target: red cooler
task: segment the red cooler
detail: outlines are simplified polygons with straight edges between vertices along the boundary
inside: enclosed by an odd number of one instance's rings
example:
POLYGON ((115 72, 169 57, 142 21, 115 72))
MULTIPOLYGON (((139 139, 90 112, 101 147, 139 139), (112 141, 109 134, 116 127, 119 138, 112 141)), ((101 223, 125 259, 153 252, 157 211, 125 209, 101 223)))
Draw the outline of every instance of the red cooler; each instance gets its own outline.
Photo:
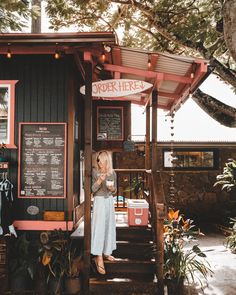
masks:
POLYGON ((128 225, 131 226, 147 226, 148 224, 148 211, 149 205, 147 201, 146 200, 138 199, 128 199, 128 225))

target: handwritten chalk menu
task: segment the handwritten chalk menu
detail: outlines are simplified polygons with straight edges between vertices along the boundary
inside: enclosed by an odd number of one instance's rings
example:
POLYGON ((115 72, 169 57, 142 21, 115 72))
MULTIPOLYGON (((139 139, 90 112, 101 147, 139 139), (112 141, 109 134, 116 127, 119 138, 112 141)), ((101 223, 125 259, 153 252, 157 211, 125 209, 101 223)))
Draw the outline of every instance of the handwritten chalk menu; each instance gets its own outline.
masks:
POLYGON ((123 107, 104 107, 98 106, 97 109, 97 140, 123 140, 124 138, 123 131, 124 133, 123 126, 123 107))
POLYGON ((62 198, 66 196, 66 123, 20 123, 20 139, 19 163, 18 167, 19 171, 19 181, 18 196, 27 198, 30 197, 51 197, 62 198))

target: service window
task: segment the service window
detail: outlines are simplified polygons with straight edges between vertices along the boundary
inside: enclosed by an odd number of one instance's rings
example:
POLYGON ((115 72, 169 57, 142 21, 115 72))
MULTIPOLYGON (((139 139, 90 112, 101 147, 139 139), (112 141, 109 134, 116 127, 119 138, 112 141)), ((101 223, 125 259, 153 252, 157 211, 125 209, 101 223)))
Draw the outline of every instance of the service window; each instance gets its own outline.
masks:
POLYGON ((5 143, 9 149, 15 147, 14 142, 14 133, 15 103, 15 84, 18 82, 15 80, 0 80, 0 143, 5 143))
POLYGON ((214 149, 174 149, 173 152, 170 150, 165 149, 167 150, 163 150, 163 160, 164 168, 168 169, 185 170, 211 170, 218 169, 219 163, 219 161, 218 150, 214 149))

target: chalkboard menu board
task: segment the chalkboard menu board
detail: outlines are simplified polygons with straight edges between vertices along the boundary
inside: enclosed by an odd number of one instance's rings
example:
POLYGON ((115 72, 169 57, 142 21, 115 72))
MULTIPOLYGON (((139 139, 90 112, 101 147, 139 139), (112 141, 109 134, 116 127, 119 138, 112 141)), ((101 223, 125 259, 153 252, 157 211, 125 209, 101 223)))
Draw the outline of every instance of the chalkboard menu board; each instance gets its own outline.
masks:
POLYGON ((66 123, 20 123, 19 141, 19 156, 18 175, 19 179, 18 192, 18 197, 28 198, 35 197, 40 198, 44 197, 53 198, 62 198, 66 196, 66 123))
POLYGON ((123 107, 110 107, 98 106, 97 109, 97 140, 111 140, 109 141, 118 140, 123 140, 124 138, 123 131, 124 133, 123 126, 123 107))

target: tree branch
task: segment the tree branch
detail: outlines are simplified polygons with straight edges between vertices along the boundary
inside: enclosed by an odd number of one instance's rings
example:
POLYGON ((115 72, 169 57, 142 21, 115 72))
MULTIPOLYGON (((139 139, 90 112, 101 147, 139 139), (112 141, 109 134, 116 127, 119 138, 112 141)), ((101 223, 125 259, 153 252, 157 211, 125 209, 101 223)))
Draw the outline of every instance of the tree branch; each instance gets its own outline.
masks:
POLYGON ((232 107, 225 104, 209 95, 203 92, 199 89, 197 89, 192 98, 206 113, 221 124, 228 127, 235 128, 236 126, 236 109, 232 107))

